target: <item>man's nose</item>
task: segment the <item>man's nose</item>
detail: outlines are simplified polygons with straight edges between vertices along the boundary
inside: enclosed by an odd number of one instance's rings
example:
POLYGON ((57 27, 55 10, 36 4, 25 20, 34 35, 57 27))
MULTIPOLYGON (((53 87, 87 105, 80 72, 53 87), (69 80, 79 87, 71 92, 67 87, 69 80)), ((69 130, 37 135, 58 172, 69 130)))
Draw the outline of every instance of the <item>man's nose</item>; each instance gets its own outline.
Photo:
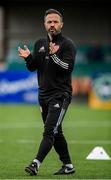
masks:
POLYGON ((51 22, 51 26, 53 27, 54 26, 54 22, 51 22))

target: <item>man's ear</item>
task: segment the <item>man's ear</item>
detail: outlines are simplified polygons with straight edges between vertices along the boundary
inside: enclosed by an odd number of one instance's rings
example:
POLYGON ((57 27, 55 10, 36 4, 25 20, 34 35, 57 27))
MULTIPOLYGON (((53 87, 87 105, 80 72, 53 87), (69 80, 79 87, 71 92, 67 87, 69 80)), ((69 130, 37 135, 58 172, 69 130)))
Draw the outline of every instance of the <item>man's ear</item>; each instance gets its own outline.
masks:
POLYGON ((61 25, 61 29, 63 27, 64 23, 62 21, 61 25))

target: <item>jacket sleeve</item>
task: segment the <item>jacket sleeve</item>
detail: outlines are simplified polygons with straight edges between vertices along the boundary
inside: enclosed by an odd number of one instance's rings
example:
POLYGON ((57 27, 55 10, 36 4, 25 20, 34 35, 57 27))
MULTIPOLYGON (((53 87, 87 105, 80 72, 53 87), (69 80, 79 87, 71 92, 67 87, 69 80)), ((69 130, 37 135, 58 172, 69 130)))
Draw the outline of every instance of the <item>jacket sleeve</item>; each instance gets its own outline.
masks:
POLYGON ((39 60, 38 62, 38 49, 37 51, 38 47, 38 43, 36 42, 34 46, 34 49, 32 54, 30 54, 26 59, 25 57, 26 65, 27 69, 32 72, 33 71, 37 70, 39 60))
POLYGON ((58 54, 57 53, 50 55, 51 59, 52 59, 56 66, 58 66, 59 69, 66 72, 72 72, 73 68, 74 68, 75 58, 76 52, 75 47, 73 43, 74 42, 67 40, 69 41, 64 42, 62 48, 62 58, 59 58, 58 54))

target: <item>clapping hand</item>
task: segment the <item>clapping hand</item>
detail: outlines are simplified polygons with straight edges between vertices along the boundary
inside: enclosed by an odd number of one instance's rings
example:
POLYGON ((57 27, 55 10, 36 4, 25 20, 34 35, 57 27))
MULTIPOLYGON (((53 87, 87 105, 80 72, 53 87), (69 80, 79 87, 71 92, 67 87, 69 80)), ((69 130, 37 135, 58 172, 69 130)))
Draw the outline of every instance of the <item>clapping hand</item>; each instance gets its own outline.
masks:
POLYGON ((59 45, 57 45, 54 43, 50 42, 49 47, 49 53, 52 54, 56 53, 58 51, 59 47, 59 45))
POLYGON ((27 58, 30 54, 30 51, 26 45, 24 45, 24 49, 23 49, 20 47, 18 47, 18 52, 19 56, 23 58, 27 58))

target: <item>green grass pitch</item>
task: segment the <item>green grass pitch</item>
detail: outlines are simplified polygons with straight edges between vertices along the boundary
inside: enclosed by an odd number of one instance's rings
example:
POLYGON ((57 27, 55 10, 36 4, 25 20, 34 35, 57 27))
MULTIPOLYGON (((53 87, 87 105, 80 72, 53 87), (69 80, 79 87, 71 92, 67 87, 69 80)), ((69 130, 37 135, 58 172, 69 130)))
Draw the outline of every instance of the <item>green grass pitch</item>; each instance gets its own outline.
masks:
POLYGON ((54 176, 53 173, 60 168, 61 164, 62 163, 58 160, 59 159, 53 148, 46 158, 41 166, 37 177, 30 177, 25 173, 24 169, 32 160, 35 156, 40 142, 42 137, 43 125, 39 109, 39 106, 33 105, 0 105, 0 179, 111 179, 111 160, 86 160, 87 156, 95 146, 102 146, 111 158, 111 111, 99 110, 92 110, 86 105, 81 104, 81 105, 72 103, 69 108, 64 120, 63 125, 65 136, 68 141, 69 149, 72 159, 76 169, 76 173, 72 175, 66 176, 54 176))

